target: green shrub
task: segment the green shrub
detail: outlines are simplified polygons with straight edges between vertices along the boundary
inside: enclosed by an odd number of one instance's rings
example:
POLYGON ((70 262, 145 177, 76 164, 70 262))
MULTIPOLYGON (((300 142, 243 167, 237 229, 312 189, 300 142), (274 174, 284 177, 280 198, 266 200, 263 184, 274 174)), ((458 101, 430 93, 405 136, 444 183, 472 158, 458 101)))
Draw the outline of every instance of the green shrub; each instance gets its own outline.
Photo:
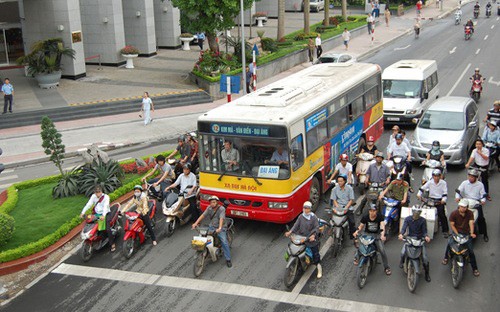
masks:
POLYGON ((124 175, 122 168, 116 161, 111 160, 107 163, 100 163, 94 162, 90 165, 86 165, 81 168, 82 172, 78 180, 80 187, 80 193, 84 194, 88 197, 93 194, 95 186, 99 185, 106 194, 112 193, 116 189, 121 186, 121 180, 124 175))
POLYGON ((7 199, 0 207, 0 213, 8 214, 14 209, 17 204, 18 200, 18 193, 14 184, 7 189, 7 199))
POLYGON ((336 15, 332 17, 335 18, 338 22, 339 23, 344 23, 346 21, 342 15, 336 15))
POLYGON ((305 39, 314 38, 318 37, 316 32, 311 32, 308 34, 306 34, 302 32, 298 34, 294 37, 295 42, 296 41, 301 41, 305 39))
POLYGON ((49 183, 58 181, 61 177, 61 175, 55 175, 53 176, 45 177, 37 179, 20 182, 15 184, 15 188, 19 190, 21 190, 41 185, 49 183))
POLYGON ((14 218, 9 215, 4 213, 0 213, 0 247, 6 244, 11 238, 14 232, 15 226, 15 222, 14 218))
POLYGON ((278 47, 275 40, 271 38, 267 38, 267 37, 261 39, 262 49, 266 51, 272 52, 276 52, 278 49, 278 47))
POLYGON ((69 172, 62 176, 58 183, 52 190, 52 194, 53 198, 61 198, 73 196, 79 194, 79 177, 80 169, 76 168, 71 172, 69 172))

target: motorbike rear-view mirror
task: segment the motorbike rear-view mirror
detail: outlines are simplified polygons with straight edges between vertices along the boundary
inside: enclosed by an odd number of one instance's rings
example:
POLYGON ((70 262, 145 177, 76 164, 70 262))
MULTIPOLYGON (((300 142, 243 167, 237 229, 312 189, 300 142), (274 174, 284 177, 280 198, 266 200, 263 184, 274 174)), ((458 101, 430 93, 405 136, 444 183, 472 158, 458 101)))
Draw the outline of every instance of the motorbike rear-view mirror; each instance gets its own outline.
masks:
POLYGON ((473 121, 471 121, 468 125, 469 128, 475 128, 477 126, 477 122, 473 121))

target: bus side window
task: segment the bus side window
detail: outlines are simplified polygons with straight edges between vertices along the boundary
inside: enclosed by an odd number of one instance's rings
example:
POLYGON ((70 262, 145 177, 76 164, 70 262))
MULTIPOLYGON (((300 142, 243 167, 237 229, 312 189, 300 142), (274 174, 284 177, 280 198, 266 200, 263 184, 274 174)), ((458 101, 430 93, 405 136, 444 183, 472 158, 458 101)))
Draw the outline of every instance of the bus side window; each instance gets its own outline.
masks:
POLYGON ((291 144, 291 155, 292 167, 294 171, 295 171, 303 165, 304 161, 304 156, 303 137, 301 133, 300 135, 299 135, 292 139, 291 144))

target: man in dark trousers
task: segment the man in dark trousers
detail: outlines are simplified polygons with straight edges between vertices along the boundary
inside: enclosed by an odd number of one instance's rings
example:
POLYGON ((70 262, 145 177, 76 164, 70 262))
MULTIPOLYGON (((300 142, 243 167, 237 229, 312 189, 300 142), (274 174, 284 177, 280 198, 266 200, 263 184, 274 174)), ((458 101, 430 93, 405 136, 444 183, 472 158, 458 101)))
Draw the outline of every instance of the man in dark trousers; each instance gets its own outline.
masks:
POLYGON ((6 78, 2 87, 1 86, 1 91, 4 96, 4 107, 3 114, 7 114, 7 109, 8 107, 10 113, 12 113, 12 106, 13 102, 14 90, 13 86, 10 83, 10 79, 6 78))

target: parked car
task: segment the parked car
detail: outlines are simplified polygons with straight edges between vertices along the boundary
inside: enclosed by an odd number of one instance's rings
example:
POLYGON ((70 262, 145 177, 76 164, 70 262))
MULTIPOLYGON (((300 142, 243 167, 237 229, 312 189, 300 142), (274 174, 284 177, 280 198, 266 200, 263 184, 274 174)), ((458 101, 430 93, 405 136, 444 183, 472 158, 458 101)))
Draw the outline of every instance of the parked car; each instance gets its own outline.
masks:
MULTIPOLYGON (((296 12, 300 10, 302 13, 304 10, 304 1, 302 0, 285 0, 285 11, 288 12, 296 12)), ((310 11, 319 12, 320 10, 324 10, 325 4, 324 5, 324 0, 310 0, 310 11)))
POLYGON ((320 10, 324 10, 325 8, 324 0, 310 0, 310 11, 320 12, 320 10))
POLYGON ((353 56, 349 54, 340 52, 332 52, 328 53, 322 54, 320 58, 316 60, 314 64, 329 63, 349 63, 356 62, 356 58, 353 56))
POLYGON ((421 161, 425 159, 427 152, 431 149, 433 140, 439 140, 447 164, 454 165, 462 165, 466 163, 470 152, 474 147, 474 142, 478 136, 479 128, 477 104, 470 97, 443 97, 438 99, 433 103, 429 107, 423 114, 421 119, 414 119, 417 125, 411 141, 412 149, 412 155, 415 161, 421 161))

